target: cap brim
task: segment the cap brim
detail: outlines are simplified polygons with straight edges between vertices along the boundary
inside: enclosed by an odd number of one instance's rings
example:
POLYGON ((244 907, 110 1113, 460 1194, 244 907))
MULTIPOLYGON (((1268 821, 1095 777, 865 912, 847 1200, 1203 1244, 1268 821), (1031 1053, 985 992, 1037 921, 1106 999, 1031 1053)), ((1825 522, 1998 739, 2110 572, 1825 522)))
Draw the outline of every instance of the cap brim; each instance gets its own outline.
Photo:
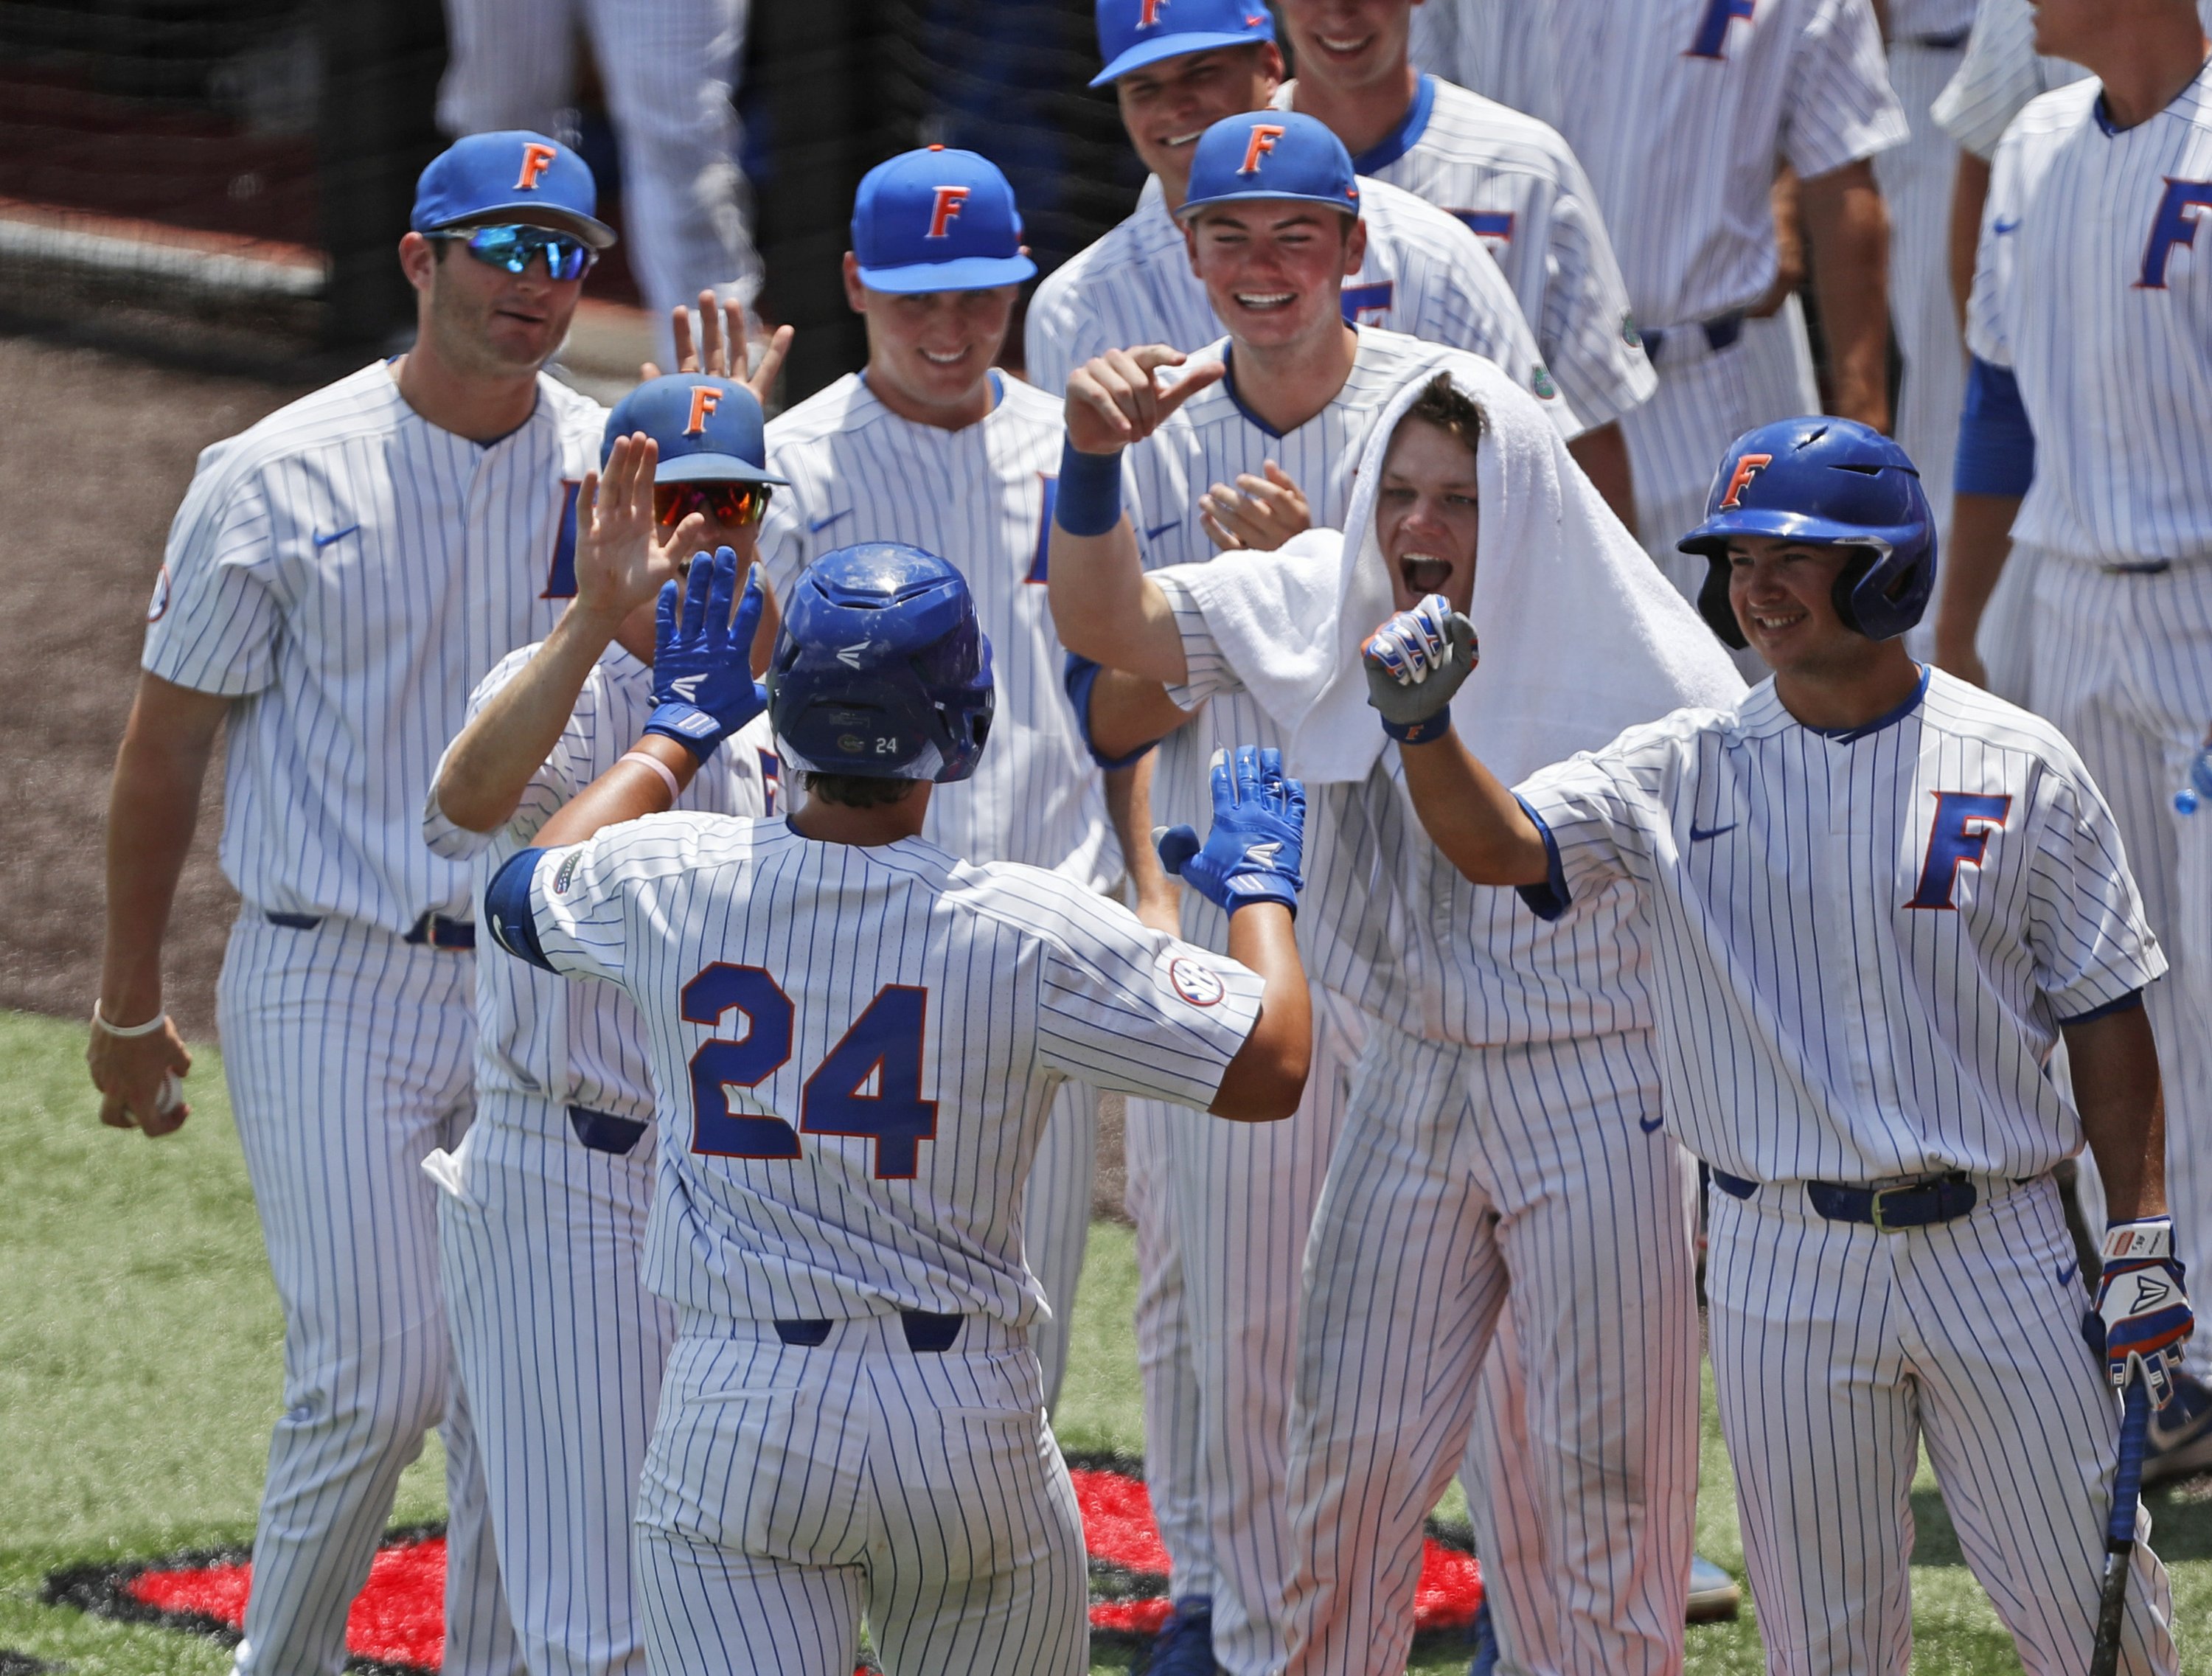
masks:
POLYGON ((1110 63, 1087 84, 1093 88, 1103 87, 1139 68, 1165 59, 1221 48, 1274 42, 1272 28, 1265 33, 1236 33, 1194 32, 1169 35, 1128 48, 1110 63))
POLYGON ((515 224, 543 227, 573 233, 594 251, 604 251, 617 243, 618 235, 611 227, 592 217, 556 207, 549 207, 541 201, 526 200, 473 210, 466 216, 441 222, 422 231, 447 231, 487 225, 515 224))
POLYGON ((1679 539, 1676 550, 1709 556, 1724 549, 1730 537, 1747 536, 1801 541, 1812 544, 1899 545, 1908 531, 1855 525, 1777 508, 1738 508, 1716 514, 1679 539))
POLYGON ((739 458, 725 454, 695 453, 659 462, 654 471, 655 483, 744 482, 787 487, 789 482, 739 458))
POLYGON ((1206 209, 1230 203, 1273 201, 1306 203, 1334 210, 1356 219, 1360 216, 1360 205, 1348 199, 1322 195, 1256 190, 1218 195, 1200 199, 1188 200, 1173 213, 1179 222, 1206 209))
POLYGON ((968 257, 939 263, 926 263, 889 267, 859 267, 859 276, 866 288, 884 293, 905 294, 981 289, 1020 282, 1036 276, 1036 264, 1025 255, 1009 258, 968 257))

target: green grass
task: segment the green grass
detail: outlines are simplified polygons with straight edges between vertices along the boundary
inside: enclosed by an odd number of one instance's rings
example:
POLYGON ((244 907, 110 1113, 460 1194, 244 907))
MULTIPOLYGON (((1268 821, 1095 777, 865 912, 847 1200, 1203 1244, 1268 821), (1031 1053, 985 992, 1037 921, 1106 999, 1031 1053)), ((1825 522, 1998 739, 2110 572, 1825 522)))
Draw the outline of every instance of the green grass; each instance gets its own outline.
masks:
MULTIPOLYGON (((216 1054, 204 1048, 191 1081, 196 1113, 182 1133, 157 1144, 100 1127, 82 1068, 81 1026, 0 1012, 0 1296, 9 1301, 0 1315, 0 1649, 64 1665, 76 1676, 221 1676, 228 1655, 212 1642, 163 1630, 120 1625, 40 1603, 44 1576, 64 1564, 250 1542, 269 1430, 280 1404, 281 1330, 216 1054)), ((1136 1290, 1131 1235, 1103 1224, 1093 1230, 1058 1428, 1067 1448, 1141 1454, 1142 1428, 1130 1322, 1136 1290)), ((1925 1465, 1916 1489, 1916 1672, 1985 1676, 2021 1668, 1987 1600, 1966 1569, 1925 1465)), ((2186 1671, 2211 1676, 2212 1494, 2194 1490, 2154 1499, 2158 1544, 2172 1570, 2186 1671)), ((1731 1479, 1707 1395, 1698 1531, 1701 1552, 1742 1576, 1731 1479)), ((1698 1676, 1761 1669, 1753 1612, 1737 1623, 1691 1630, 1687 1669, 1698 1676)), ((395 1523, 442 1515, 442 1466, 434 1441, 403 1480, 395 1523)), ((1464 1670, 1457 1657, 1415 1667, 1423 1673, 1464 1670)))

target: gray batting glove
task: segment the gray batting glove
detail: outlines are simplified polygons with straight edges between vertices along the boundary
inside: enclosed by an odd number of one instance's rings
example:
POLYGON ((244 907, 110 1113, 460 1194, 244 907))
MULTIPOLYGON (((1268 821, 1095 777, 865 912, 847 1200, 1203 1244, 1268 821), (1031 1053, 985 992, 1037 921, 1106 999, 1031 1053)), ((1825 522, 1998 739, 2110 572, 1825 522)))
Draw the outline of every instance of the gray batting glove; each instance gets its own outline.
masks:
POLYGON ((1415 607, 1393 615, 1370 637, 1362 650, 1370 705, 1378 711, 1386 733, 1404 744, 1425 743, 1440 737, 1449 730, 1449 706, 1455 694, 1480 661, 1477 638, 1473 624, 1440 594, 1431 594, 1415 607))

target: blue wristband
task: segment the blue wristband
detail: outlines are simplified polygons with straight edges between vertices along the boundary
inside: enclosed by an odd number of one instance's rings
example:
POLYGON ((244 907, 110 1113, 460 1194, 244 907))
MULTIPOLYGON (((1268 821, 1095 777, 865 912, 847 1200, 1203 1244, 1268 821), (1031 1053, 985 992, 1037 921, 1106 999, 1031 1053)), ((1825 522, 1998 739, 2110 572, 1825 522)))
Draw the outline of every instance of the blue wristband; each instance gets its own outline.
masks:
POLYGON ((1121 457, 1119 451, 1110 455, 1094 455, 1078 451, 1070 441, 1065 443, 1054 505, 1054 524, 1073 536, 1092 537, 1107 534, 1121 518, 1121 457))
POLYGON ((1383 730, 1392 738, 1404 744, 1425 744, 1440 738, 1450 731, 1451 724, 1449 706, 1432 715, 1416 722, 1405 724, 1395 723, 1386 718, 1381 719, 1383 730))

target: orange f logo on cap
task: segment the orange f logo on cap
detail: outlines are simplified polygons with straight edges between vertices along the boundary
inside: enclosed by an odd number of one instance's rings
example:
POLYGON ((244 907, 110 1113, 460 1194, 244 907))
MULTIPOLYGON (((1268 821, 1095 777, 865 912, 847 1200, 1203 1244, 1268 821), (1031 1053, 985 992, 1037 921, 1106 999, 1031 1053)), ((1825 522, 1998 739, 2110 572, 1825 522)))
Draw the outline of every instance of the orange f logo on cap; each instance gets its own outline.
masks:
POLYGON ((1276 141, 1286 131, 1280 124, 1261 124, 1254 126, 1249 132, 1246 154, 1237 173, 1247 175, 1256 174, 1261 156, 1273 150, 1276 141))
POLYGON ((696 386, 691 387, 691 401, 687 425, 684 434, 688 436, 702 435, 708 417, 716 410, 722 398, 722 392, 712 386, 696 386))
POLYGON ((1158 21, 1158 11, 1168 0, 1141 0, 1140 14, 1137 27, 1141 29, 1155 27, 1158 21))
POLYGON ((939 185, 934 190, 934 199, 929 227, 926 237, 933 239, 946 237, 949 222, 957 216, 965 200, 973 190, 966 185, 939 185))
POLYGON ((559 155, 556 147, 532 141, 526 145, 520 170, 514 190, 535 190, 542 176, 559 155))
POLYGON ((1746 453, 1738 460, 1720 504, 1719 510, 1735 509, 1740 506, 1741 493, 1760 470, 1771 464, 1772 457, 1770 453, 1746 453))

